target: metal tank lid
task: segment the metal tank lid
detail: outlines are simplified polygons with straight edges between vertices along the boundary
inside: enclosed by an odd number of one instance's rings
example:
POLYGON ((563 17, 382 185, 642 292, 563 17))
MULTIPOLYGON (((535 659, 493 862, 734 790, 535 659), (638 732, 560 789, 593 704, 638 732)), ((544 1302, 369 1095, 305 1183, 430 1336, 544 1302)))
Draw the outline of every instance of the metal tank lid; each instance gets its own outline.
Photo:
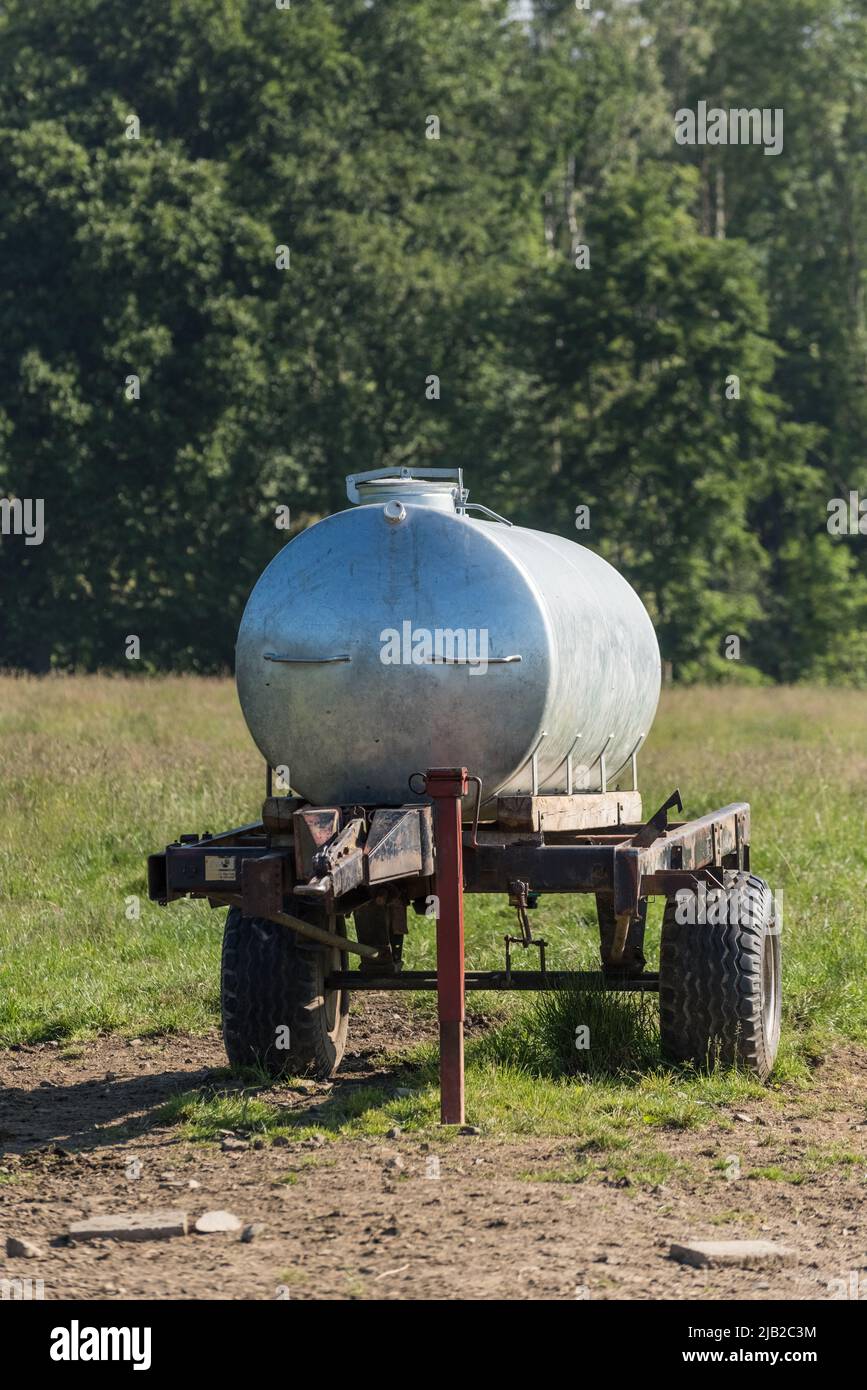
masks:
POLYGON ((466 501, 468 494, 463 486, 461 469, 417 468, 402 467, 381 469, 350 475, 346 479, 347 496, 352 503, 364 505, 402 501, 455 513, 466 501))

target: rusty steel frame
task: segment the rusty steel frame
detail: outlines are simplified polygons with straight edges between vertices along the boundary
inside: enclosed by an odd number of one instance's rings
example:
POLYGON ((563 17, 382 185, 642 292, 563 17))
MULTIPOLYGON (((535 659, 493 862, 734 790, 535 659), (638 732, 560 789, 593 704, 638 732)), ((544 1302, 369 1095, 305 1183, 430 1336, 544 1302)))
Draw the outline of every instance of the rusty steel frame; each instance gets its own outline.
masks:
MULTIPOLYGON (((658 992, 658 975, 644 971, 630 975, 620 964, 629 931, 648 897, 696 889, 700 882, 720 887, 726 869, 750 869, 750 808, 746 802, 736 802, 693 820, 667 823, 668 810, 682 807, 678 791, 644 824, 616 824, 585 831, 516 831, 489 824, 462 826, 462 804, 472 780, 465 768, 433 768, 422 774, 428 805, 396 808, 369 807, 313 808, 294 801, 290 820, 266 801, 266 819, 215 835, 187 836, 148 860, 149 895, 161 904, 183 896, 207 897, 212 906, 238 905, 246 915, 266 916, 321 944, 366 958, 363 971, 338 971, 328 977, 327 987, 354 990, 437 991, 440 1045, 441 1119, 446 1124, 464 1123, 464 1028, 466 991, 478 990, 596 989, 658 992), (610 902, 614 917, 613 941, 602 972, 548 971, 541 951, 541 970, 464 971, 463 893, 500 893, 515 901, 516 886, 533 893, 589 893, 610 902), (339 937, 303 917, 306 903, 346 915, 368 903, 425 902, 433 889, 436 900, 437 969, 405 972, 376 946, 339 937), (216 858, 227 881, 216 880, 208 864, 216 858), (384 868, 372 865, 378 851, 384 868)), ((521 944, 544 946, 530 937, 521 944)))

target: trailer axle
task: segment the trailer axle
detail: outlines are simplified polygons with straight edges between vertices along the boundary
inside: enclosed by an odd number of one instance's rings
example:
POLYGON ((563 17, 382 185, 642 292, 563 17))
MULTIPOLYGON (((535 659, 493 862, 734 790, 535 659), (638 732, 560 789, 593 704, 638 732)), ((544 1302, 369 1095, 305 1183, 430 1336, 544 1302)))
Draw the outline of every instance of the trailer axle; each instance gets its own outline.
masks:
MULTIPOLYGON (((516 990, 533 991, 556 990, 595 990, 657 993, 659 989, 659 975, 651 972, 632 978, 597 972, 563 971, 535 971, 521 970, 508 973, 501 971, 466 971, 464 978, 464 990, 516 990)), ((381 977, 350 971, 333 973, 326 978, 326 989, 389 991, 436 991, 438 987, 436 971, 404 971, 397 975, 381 977)))

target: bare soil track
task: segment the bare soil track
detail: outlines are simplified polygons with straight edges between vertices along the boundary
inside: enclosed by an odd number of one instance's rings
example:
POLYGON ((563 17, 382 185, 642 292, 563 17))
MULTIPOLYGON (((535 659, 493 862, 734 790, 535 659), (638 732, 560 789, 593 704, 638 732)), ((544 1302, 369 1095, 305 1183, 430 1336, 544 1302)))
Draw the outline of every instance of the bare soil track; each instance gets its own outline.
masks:
MULTIPOLYGON (((729 1182, 713 1166, 732 1151, 732 1132, 714 1121, 699 1131, 660 1133, 657 1144, 689 1162, 691 1175, 658 1185, 534 1181, 532 1176, 575 1166, 577 1139, 508 1139, 472 1134, 444 1143, 406 1135, 384 1141, 364 1138, 223 1150, 214 1144, 190 1143, 153 1119, 158 1107, 175 1094, 204 1084, 226 1062, 219 1038, 172 1037, 134 1044, 114 1037, 83 1046, 76 1060, 47 1044, 0 1053, 0 1267, 4 1278, 42 1279, 46 1299, 355 1299, 828 1299, 844 1280, 867 1296, 867 1223, 863 1166, 858 1164, 814 1170, 797 1184, 756 1177, 729 1182), (226 1209, 261 1228, 247 1244, 236 1234, 191 1235, 160 1242, 63 1242, 69 1223, 86 1216, 179 1206, 195 1217, 212 1208, 226 1209), (764 1237, 792 1247, 796 1263, 778 1270, 695 1270, 668 1259, 669 1244, 687 1238, 764 1237), (43 1252, 36 1259, 6 1258, 2 1252, 9 1235, 30 1240, 43 1252), (127 1176, 131 1158, 141 1160, 140 1178, 127 1176), (433 1153, 439 1158, 439 1179, 430 1177, 433 1153)), ((737 1122, 736 1146, 744 1172, 818 1149, 863 1152, 867 1133, 867 1056, 847 1049, 818 1067, 808 1105, 802 1092, 793 1092, 781 1110, 750 1102, 737 1122)), ((384 1080, 381 1048, 420 1037, 429 1027, 392 1000, 366 1001, 363 1020, 354 1020, 346 1085, 384 1080)), ((313 1084, 298 1095, 298 1105, 316 1106, 326 1092, 313 1084)))

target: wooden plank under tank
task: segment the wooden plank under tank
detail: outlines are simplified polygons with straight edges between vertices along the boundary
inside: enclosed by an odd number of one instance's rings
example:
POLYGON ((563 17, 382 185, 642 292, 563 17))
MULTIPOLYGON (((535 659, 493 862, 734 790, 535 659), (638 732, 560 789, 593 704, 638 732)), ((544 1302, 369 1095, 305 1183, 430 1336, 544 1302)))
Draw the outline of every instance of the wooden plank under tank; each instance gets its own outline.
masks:
POLYGON ((552 831, 579 830, 613 826, 623 823, 640 823, 642 819, 641 794, 637 791, 611 791, 595 793, 580 792, 572 795, 530 795, 502 796, 497 798, 497 825, 509 830, 552 831))

